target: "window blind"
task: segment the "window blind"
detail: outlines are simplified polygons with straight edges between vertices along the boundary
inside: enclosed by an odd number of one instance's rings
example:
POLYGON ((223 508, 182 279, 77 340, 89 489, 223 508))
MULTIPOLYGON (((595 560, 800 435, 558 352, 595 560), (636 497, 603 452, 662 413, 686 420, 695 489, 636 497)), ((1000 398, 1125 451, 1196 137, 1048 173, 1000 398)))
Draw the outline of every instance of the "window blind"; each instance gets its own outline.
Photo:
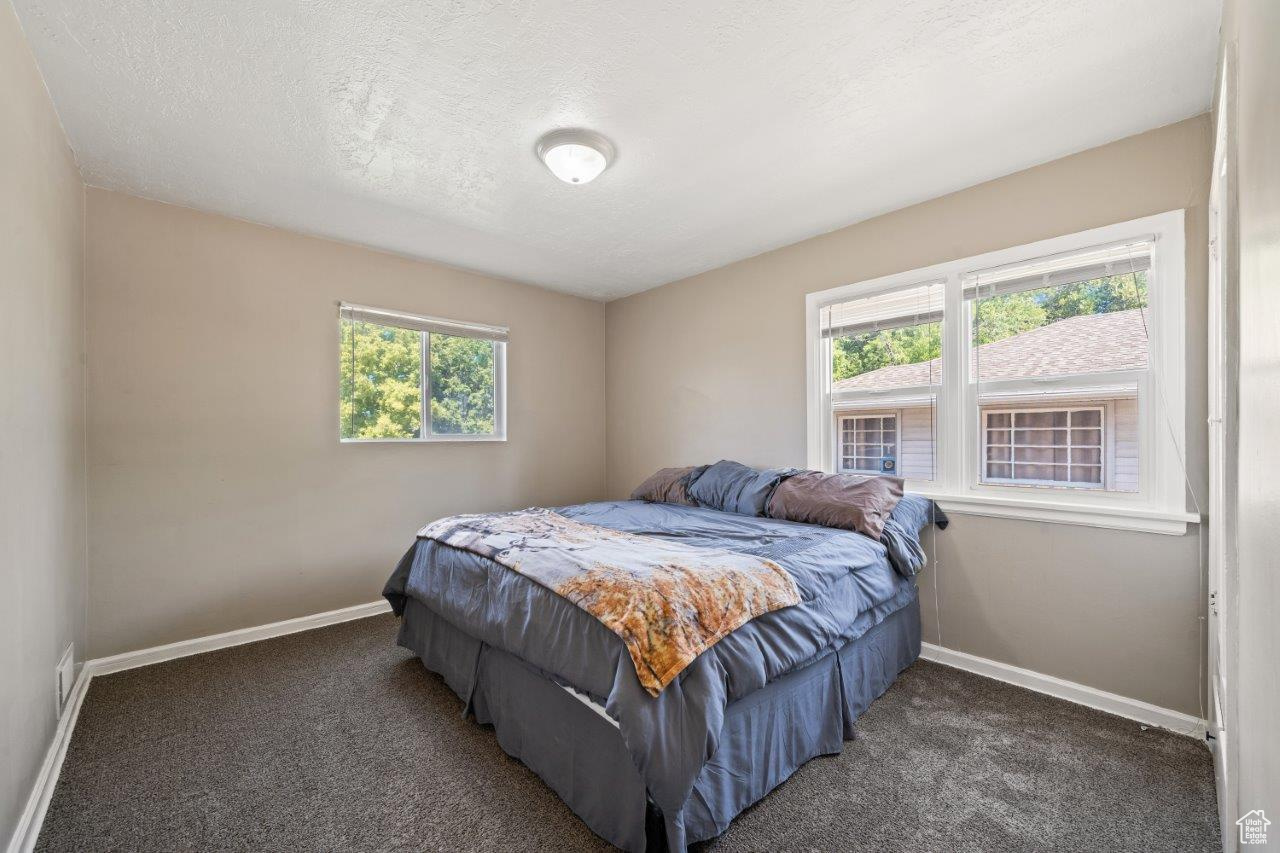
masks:
POLYGON ((965 299, 987 298, 1049 287, 1073 284, 1105 277, 1146 271, 1150 268, 1154 245, 1154 237, 1134 240, 997 267, 966 273, 964 277, 965 299))
POLYGON ((450 320, 340 302, 340 317, 345 320, 370 323, 432 333, 504 342, 508 341, 509 328, 450 320))
POLYGON ((873 333, 879 331, 941 321, 943 316, 945 281, 939 280, 845 301, 821 309, 820 316, 823 337, 842 337, 873 333))

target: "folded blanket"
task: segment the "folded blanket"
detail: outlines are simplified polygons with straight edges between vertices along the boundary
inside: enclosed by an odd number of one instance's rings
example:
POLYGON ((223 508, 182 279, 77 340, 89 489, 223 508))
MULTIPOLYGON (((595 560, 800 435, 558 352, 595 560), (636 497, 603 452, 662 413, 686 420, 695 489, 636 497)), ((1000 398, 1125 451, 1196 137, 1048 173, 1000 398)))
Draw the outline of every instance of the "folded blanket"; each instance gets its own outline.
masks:
POLYGON ((624 641, 642 686, 654 697, 702 653, 727 634, 759 615, 800 603, 799 591, 790 575, 772 560, 725 550, 696 547, 574 521, 544 508, 507 513, 453 516, 425 526, 417 535, 482 556, 530 578, 585 610, 624 641))

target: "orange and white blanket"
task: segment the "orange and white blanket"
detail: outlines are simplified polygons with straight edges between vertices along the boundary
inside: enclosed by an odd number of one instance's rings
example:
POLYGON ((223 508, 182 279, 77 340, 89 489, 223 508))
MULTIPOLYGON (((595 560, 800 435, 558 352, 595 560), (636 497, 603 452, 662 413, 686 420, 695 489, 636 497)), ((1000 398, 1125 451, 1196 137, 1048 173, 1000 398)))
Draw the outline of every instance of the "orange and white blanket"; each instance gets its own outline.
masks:
POLYGON ((508 513, 452 516, 427 525, 417 535, 490 559, 539 583, 585 610, 622 639, 631 656, 640 682, 651 695, 656 695, 702 653, 721 638, 757 616, 800 603, 799 591, 790 575, 772 560, 720 549, 699 548, 574 521, 544 508, 508 513))

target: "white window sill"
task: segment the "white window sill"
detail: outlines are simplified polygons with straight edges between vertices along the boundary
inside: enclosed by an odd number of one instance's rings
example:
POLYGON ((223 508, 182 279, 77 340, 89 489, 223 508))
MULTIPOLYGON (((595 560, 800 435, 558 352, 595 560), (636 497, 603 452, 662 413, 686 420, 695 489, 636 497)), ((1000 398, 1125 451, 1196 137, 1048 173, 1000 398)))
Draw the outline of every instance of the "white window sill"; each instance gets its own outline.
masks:
POLYGON ((910 489, 908 490, 934 499, 945 513, 1017 519, 1171 535, 1184 535, 1189 524, 1201 523, 1200 515, 1189 512, 1154 510, 1146 507, 1075 503, 1014 497, 978 495, 958 495, 910 489))

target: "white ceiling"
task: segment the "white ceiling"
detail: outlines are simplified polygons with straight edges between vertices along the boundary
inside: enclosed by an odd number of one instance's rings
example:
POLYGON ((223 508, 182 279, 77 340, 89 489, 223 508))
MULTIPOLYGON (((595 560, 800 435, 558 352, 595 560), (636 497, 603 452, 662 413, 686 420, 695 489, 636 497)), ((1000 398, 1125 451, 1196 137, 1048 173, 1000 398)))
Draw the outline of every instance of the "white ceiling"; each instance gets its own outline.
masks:
POLYGON ((606 299, 645 289, 1013 171, 1203 112, 1210 104, 1221 0, 828 0, 789 3, 736 0, 632 0, 628 2, 478 2, 474 0, 14 0, 88 183, 606 299), (533 156, 535 139, 551 128, 579 125, 603 131, 619 148, 617 164, 588 187, 561 185, 533 156))

